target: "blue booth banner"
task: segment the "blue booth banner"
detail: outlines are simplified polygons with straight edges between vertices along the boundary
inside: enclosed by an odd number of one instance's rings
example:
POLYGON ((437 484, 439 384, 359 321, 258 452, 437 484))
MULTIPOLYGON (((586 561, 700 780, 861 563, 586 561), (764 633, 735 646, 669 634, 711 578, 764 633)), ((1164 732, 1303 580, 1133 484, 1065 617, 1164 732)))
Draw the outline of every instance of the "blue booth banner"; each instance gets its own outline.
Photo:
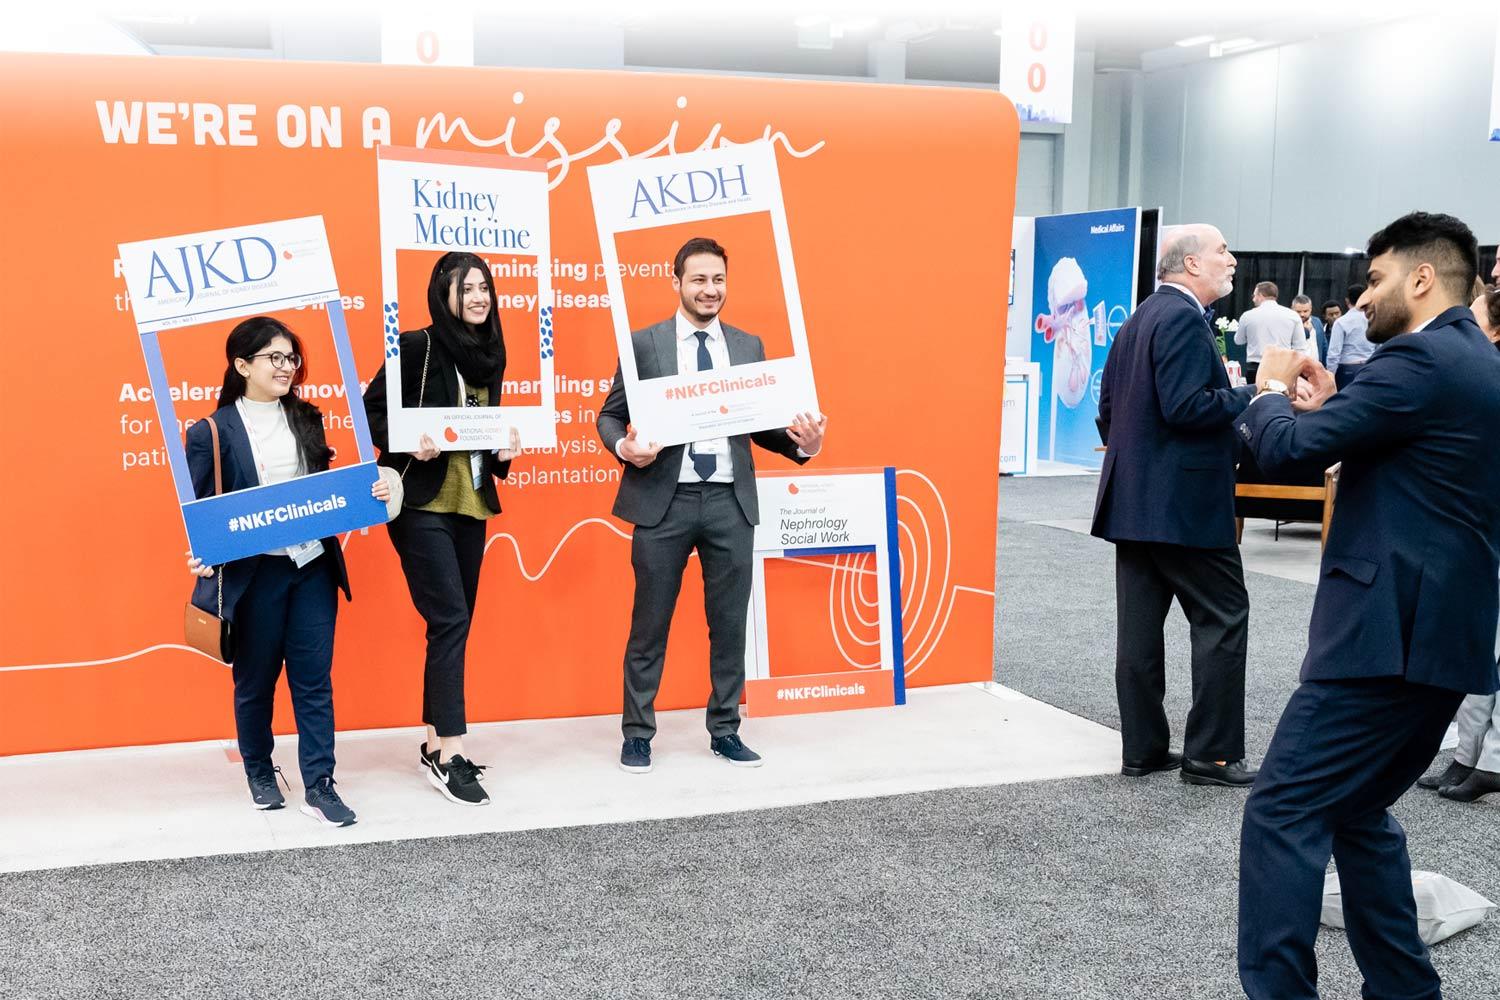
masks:
POLYGON ((1038 418, 1038 458, 1098 469, 1103 458, 1096 422, 1103 367, 1112 341, 1134 308, 1139 240, 1139 209, 1131 208, 1036 218, 1035 222, 1032 303, 1032 361, 1039 365, 1041 382, 1038 418))
POLYGON ((364 407, 354 404, 361 392, 322 217, 315 216, 118 245, 121 265, 129 292, 167 455, 192 553, 211 566, 387 521, 386 505, 370 495, 378 474, 364 407), (281 483, 200 499, 195 495, 175 412, 171 380, 166 371, 157 333, 166 330, 310 306, 320 307, 328 317, 357 445, 358 464, 303 476, 281 483))

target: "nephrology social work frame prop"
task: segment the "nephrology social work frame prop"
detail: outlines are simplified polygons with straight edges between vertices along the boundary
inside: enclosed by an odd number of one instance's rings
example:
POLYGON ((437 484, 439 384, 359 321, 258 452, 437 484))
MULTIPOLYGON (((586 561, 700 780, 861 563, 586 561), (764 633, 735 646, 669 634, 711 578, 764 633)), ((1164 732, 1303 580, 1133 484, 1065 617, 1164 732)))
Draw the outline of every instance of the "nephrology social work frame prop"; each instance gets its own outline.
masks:
POLYGON ((378 475, 368 425, 362 405, 350 405, 359 461, 356 465, 305 475, 280 483, 200 499, 196 498, 158 338, 160 331, 315 305, 327 313, 347 400, 358 400, 360 387, 322 217, 316 216, 118 245, 167 455, 192 552, 210 566, 386 521, 386 505, 369 494, 378 475))

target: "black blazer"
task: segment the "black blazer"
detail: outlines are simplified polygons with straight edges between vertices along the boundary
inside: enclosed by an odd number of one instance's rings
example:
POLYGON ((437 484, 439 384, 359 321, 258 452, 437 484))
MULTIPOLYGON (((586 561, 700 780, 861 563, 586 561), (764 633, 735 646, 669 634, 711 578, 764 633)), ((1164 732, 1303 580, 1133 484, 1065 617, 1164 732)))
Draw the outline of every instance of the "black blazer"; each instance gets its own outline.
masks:
POLYGON ((1481 694, 1496 691, 1495 649, 1500 565, 1500 462, 1496 461, 1495 433, 1500 429, 1500 353, 1483 335, 1465 306, 1440 313, 1423 332, 1399 335, 1377 348, 1356 378, 1315 412, 1297 415, 1284 397, 1265 396, 1247 409, 1236 425, 1261 467, 1271 471, 1297 461, 1342 462, 1339 487, 1309 628, 1309 647, 1301 671, 1304 680, 1399 676, 1416 683, 1481 694))
MULTIPOLYGON (((449 462, 447 451, 430 460, 418 460, 408 453, 389 452, 386 368, 383 364, 362 395, 373 443, 380 453, 377 463, 403 473, 404 505, 418 506, 431 502, 440 490, 449 462)), ((458 405, 459 384, 456 364, 436 338, 429 338, 425 330, 400 334, 403 406, 449 407, 458 405), (425 392, 421 394, 424 359, 427 369, 425 392)), ((501 507, 493 478, 507 479, 511 462, 499 460, 492 452, 485 451, 485 467, 490 476, 484 477, 479 493, 488 508, 499 514, 501 507)), ((487 386, 489 406, 500 406, 503 368, 487 386)))
MULTIPOLYGON (((219 432, 221 472, 225 494, 260 485, 248 436, 237 407, 229 405, 220 407, 212 415, 219 432)), ((189 426, 185 436, 185 448, 189 470, 196 496, 201 499, 215 494, 212 435, 207 422, 200 420, 189 426)), ((216 571, 222 576, 224 619, 233 621, 236 604, 246 590, 259 562, 264 556, 257 555, 229 562, 216 571)), ((342 549, 336 536, 321 539, 326 557, 332 560, 336 581, 348 600, 352 597, 342 549)), ((204 610, 217 613, 219 580, 215 578, 199 578, 194 585, 192 604, 204 610)), ((327 462, 310 472, 327 471, 327 462)), ((324 441, 321 424, 318 431, 319 441, 324 441)))
POLYGON ((1106 445, 1091 534, 1113 541, 1143 541, 1215 549, 1235 546, 1234 489, 1237 446, 1232 424, 1254 394, 1253 386, 1232 388, 1201 306, 1186 293, 1164 286, 1145 299, 1122 327, 1108 355, 1101 381, 1099 428, 1106 445))
MULTIPOLYGON (((665 446, 651 464, 642 469, 626 462, 612 513, 622 519, 647 528, 659 524, 666 514, 681 474, 684 445, 665 446)), ((730 437, 734 493, 750 525, 760 523, 751 442, 802 464, 809 460, 798 454, 798 445, 784 429, 779 428, 730 437)), ((631 333, 638 375, 643 378, 678 375, 677 361, 676 316, 648 328, 631 333)), ((621 371, 618 365, 614 380, 599 413, 597 429, 605 448, 618 460, 616 445, 625 435, 630 418, 621 371)), ((731 366, 765 361, 764 346, 758 337, 721 322, 731 366)))

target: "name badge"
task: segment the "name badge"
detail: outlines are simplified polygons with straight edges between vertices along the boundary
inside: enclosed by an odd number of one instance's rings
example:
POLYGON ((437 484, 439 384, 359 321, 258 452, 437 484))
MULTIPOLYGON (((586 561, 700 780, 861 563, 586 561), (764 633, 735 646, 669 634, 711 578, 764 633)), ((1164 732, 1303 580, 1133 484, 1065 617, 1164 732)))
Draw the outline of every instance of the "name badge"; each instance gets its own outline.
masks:
POLYGON ((317 558, 324 550, 323 544, 317 539, 289 547, 287 553, 298 568, 303 568, 317 558))

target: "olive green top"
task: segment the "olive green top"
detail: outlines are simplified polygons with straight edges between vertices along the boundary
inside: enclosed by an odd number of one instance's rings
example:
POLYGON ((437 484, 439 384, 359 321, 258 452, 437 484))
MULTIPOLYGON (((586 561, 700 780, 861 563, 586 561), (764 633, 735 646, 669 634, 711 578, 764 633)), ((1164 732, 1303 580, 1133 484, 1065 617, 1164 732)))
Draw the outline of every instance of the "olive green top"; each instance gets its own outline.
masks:
MULTIPOLYGON (((473 485, 470 452, 465 450, 447 452, 447 466, 443 483, 433 500, 416 508, 424 511, 440 513, 455 513, 484 520, 497 514, 490 509, 473 485)), ((469 392, 478 398, 478 405, 488 405, 488 391, 485 387, 469 386, 469 392)))

